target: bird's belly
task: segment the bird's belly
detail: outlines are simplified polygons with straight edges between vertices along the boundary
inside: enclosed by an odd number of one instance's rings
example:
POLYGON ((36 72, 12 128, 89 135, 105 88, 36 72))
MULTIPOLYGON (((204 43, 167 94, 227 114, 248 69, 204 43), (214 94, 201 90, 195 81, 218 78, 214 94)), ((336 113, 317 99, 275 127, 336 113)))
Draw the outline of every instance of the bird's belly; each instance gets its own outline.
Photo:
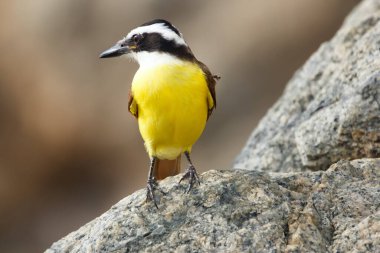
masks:
POLYGON ((145 142, 146 147, 150 156, 155 156, 162 159, 174 159, 184 151, 191 151, 191 147, 195 143, 202 133, 207 120, 207 113, 208 109, 207 102, 208 89, 202 72, 194 68, 176 69, 166 67, 166 69, 157 69, 148 73, 136 73, 132 86, 132 90, 138 109, 138 120, 140 132, 145 142))
MULTIPOLYGON (((155 156, 162 159, 174 159, 184 151, 190 151, 192 146, 200 136, 204 129, 207 118, 207 86, 204 82, 204 77, 199 75, 187 76, 186 80, 179 78, 168 77, 161 74, 162 70, 155 74, 155 79, 150 82, 146 79, 137 89, 133 89, 134 97, 138 107, 138 118, 139 128, 150 156, 155 156)), ((134 79, 134 86, 136 84, 134 79)))
POLYGON ((138 119, 140 132, 148 149, 149 153, 163 159, 174 159, 181 153, 191 148, 191 147, 200 136, 205 126, 206 120, 206 113, 201 113, 206 111, 205 106, 194 106, 194 108, 183 106, 177 106, 170 108, 170 101, 160 101, 153 107, 140 110, 139 119, 138 119), (195 110, 197 107, 199 110, 195 110))

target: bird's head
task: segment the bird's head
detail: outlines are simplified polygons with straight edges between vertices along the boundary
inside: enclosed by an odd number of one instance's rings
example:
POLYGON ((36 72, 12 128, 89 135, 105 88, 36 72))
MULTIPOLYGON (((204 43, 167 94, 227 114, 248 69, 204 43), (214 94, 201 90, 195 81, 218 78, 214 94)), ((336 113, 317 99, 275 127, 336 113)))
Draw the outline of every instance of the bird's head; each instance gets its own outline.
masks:
POLYGON ((190 49, 183 38, 181 33, 168 21, 160 19, 156 19, 149 22, 145 23, 129 32, 127 36, 120 40, 113 46, 100 54, 99 58, 106 58, 127 55, 138 61, 140 65, 147 61, 152 61, 166 57, 167 58, 186 60, 193 60, 194 57, 190 49))

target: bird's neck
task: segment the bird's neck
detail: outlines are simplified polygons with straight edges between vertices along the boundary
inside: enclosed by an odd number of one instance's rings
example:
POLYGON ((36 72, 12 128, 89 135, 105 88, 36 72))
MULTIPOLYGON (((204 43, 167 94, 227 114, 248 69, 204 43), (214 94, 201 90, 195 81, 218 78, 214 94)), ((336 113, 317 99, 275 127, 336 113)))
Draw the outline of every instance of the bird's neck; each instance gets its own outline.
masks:
POLYGON ((183 64, 185 62, 184 61, 175 56, 172 55, 168 53, 156 52, 139 52, 132 55, 132 56, 139 64, 141 69, 142 68, 148 68, 155 67, 161 65, 183 64))

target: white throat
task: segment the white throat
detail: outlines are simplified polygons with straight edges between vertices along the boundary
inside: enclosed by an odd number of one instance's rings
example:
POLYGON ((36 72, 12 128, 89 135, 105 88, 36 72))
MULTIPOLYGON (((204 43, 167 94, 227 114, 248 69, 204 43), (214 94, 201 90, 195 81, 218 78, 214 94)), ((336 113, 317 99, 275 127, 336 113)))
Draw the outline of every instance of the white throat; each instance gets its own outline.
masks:
POLYGON ((180 64, 184 63, 180 59, 167 53, 157 52, 148 52, 144 51, 144 52, 131 53, 130 56, 138 62, 140 66, 140 68, 145 68, 154 67, 160 65, 165 65, 180 64))

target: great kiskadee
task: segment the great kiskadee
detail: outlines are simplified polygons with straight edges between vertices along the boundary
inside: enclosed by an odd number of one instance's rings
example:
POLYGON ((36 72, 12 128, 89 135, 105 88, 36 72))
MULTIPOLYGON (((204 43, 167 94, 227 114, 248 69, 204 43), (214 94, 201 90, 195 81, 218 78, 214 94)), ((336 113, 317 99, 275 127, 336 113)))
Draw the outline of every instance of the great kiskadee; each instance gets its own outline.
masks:
POLYGON ((129 103, 129 111, 137 118, 140 132, 151 160, 147 185, 147 200, 152 200, 157 207, 154 192, 157 186, 157 180, 180 173, 180 157, 183 152, 189 163, 189 167, 180 182, 184 179, 189 179, 188 193, 195 183, 199 183, 199 178, 190 157, 190 153, 193 145, 201 135, 208 119, 216 105, 215 90, 216 81, 219 77, 213 76, 206 65, 197 60, 178 29, 166 20, 158 19, 146 23, 130 31, 126 37, 118 41, 114 46, 100 54, 100 58, 105 58, 126 55, 137 61, 140 66, 132 81, 129 103))

